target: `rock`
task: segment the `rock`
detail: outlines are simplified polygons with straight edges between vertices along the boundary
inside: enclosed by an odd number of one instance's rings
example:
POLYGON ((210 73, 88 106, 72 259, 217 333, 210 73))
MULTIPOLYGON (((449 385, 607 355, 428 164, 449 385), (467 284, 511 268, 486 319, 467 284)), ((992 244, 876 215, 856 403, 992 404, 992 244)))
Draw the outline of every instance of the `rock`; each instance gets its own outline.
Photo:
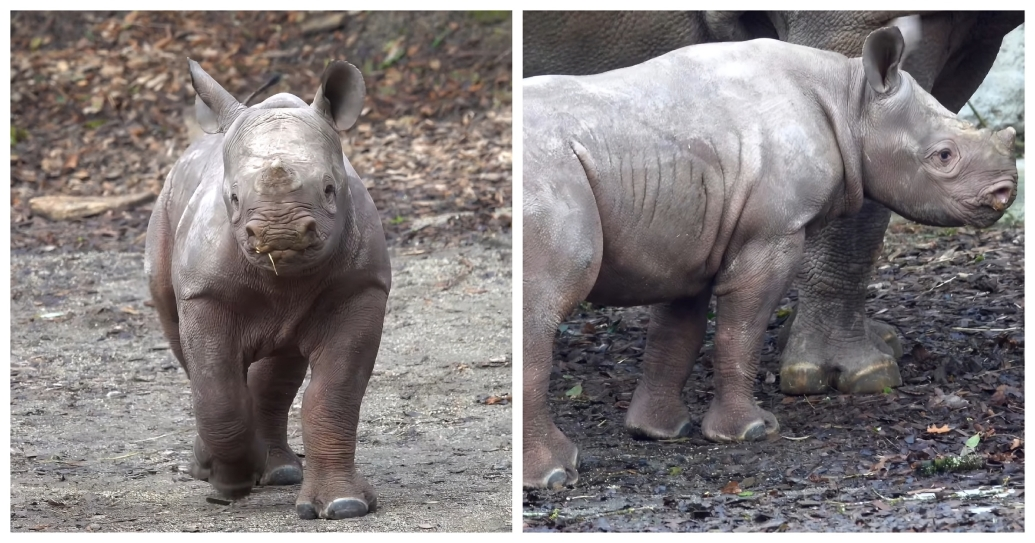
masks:
POLYGON ((962 118, 976 124, 978 120, 970 106, 977 110, 978 115, 990 127, 997 130, 1012 125, 1017 131, 1019 139, 1023 139, 1024 127, 1024 25, 1022 24, 1004 37, 1000 51, 990 71, 970 101, 970 105, 965 105, 959 113, 962 118))
POLYGON ((116 196, 67 196, 61 195, 36 197, 29 201, 32 212, 52 220, 71 220, 84 218, 100 214, 110 210, 123 209, 151 201, 155 198, 155 194, 150 192, 116 196))
POLYGON ((319 16, 305 21, 301 26, 302 34, 308 34, 317 33, 335 29, 342 26, 347 16, 345 13, 333 13, 319 16))

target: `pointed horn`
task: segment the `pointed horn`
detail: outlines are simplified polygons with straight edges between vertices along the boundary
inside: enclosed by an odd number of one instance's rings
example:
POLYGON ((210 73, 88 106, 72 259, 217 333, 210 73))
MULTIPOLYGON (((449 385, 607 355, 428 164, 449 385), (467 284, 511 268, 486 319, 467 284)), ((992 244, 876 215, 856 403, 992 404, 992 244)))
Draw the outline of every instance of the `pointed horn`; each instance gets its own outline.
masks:
POLYGON ((197 95, 195 106, 199 123, 204 131, 211 134, 225 132, 241 112, 248 108, 238 101, 201 68, 200 64, 188 58, 189 70, 193 87, 197 95))

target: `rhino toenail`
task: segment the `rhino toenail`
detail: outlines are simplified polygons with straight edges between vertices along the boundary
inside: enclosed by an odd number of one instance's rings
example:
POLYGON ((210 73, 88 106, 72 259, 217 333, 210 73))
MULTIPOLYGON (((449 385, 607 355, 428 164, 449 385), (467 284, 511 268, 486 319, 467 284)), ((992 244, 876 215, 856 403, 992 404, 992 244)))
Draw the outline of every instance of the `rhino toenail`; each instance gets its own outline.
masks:
POLYGON ((766 435, 766 427, 764 422, 758 421, 746 429, 742 436, 742 441, 756 441, 764 439, 766 435))
POLYGON ((288 465, 277 467, 266 475, 262 484, 275 486, 292 485, 301 483, 303 477, 302 470, 296 466, 288 465))
POLYGON ((333 501, 329 504, 325 513, 325 518, 333 520, 363 516, 368 513, 368 506, 364 501, 354 498, 340 498, 333 501))
POLYGON ((554 490, 558 490, 562 489, 567 479, 567 475, 564 469, 559 468, 552 471, 548 477, 545 486, 550 489, 554 490))
POLYGON ((318 518, 317 511, 313 504, 306 502, 308 503, 301 503, 296 505, 296 511, 298 515, 301 519, 310 520, 318 518))

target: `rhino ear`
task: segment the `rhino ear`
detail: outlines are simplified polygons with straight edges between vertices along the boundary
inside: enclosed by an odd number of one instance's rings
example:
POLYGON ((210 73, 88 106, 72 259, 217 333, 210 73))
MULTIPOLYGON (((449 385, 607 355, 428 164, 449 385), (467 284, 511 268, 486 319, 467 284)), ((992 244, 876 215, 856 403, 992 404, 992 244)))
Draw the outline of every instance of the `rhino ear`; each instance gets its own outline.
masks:
POLYGON ((919 49, 922 38, 922 20, 920 15, 909 15, 907 16, 899 17, 891 20, 890 25, 896 27, 901 31, 904 42, 904 50, 902 57, 901 64, 905 64, 905 59, 913 52, 919 49))
POLYGON ((896 27, 885 27, 870 33, 865 42, 862 60, 866 79, 870 87, 879 93, 883 94, 892 92, 898 88, 901 79, 899 69, 903 57, 905 46, 901 31, 896 27))
POLYGON ((354 124, 362 111, 365 94, 365 85, 361 72, 352 64, 342 61, 335 60, 328 64, 322 77, 321 84, 312 103, 311 107, 327 117, 338 131, 345 131, 354 124))
POLYGON ((241 112, 248 108, 239 102, 202 69, 198 63, 188 58, 189 69, 193 87, 196 93, 195 108, 198 122, 202 129, 209 134, 225 132, 241 112))

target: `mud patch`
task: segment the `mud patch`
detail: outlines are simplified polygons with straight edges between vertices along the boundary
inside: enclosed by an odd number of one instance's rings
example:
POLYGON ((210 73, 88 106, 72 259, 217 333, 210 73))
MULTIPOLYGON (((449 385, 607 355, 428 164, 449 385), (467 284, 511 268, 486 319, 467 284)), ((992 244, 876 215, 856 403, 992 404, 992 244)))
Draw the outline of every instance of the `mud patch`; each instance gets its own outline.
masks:
MULTIPOLYGON (((623 428, 625 412, 639 376, 648 318, 644 308, 581 308, 562 325, 555 344, 556 363, 551 379, 551 407, 560 428, 578 444, 583 455, 578 486, 560 491, 524 492, 524 530, 534 531, 1024 531, 1023 226, 986 231, 939 229, 896 223, 886 237, 883 257, 869 289, 868 315, 898 327, 905 353, 900 365, 905 386, 881 395, 784 396, 779 389, 779 359, 775 336, 786 317, 773 318, 765 343, 755 393, 759 404, 776 415, 781 425, 780 436, 769 442, 719 445, 705 441, 697 427, 688 439, 665 442, 634 441, 623 428), (983 468, 921 476, 914 468, 926 461, 959 453, 973 435, 981 436, 976 451, 985 464, 983 468), (580 395, 565 395, 579 384, 580 395)), ((683 397, 698 426, 712 398, 713 325, 683 397)), ((784 307, 792 307, 797 295, 792 291, 784 307)))

